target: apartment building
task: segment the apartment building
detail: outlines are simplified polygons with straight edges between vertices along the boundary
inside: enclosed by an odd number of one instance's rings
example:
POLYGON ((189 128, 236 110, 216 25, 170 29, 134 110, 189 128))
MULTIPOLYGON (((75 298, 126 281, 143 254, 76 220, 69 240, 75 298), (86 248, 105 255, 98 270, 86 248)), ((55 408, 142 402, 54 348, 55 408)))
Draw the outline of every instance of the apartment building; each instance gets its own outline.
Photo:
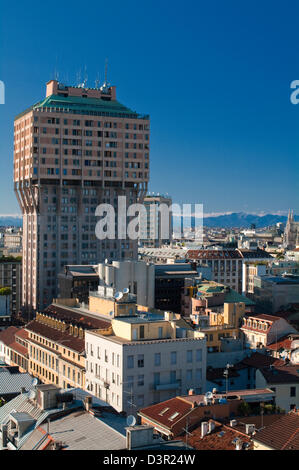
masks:
POLYGON ((240 293, 242 292, 243 264, 252 261, 260 262, 264 260, 268 261, 273 258, 270 254, 263 250, 235 249, 203 249, 199 250, 187 250, 186 258, 197 265, 199 269, 202 266, 210 268, 211 272, 211 280, 221 283, 230 287, 240 293))
POLYGON ((191 387, 201 393, 205 390, 206 364, 206 344, 205 335, 194 330, 178 316, 166 311, 163 316, 149 312, 137 314, 133 299, 120 299, 115 301, 116 307, 113 312, 110 330, 86 331, 85 337, 86 349, 86 390, 107 402, 118 411, 134 414, 142 407, 168 399, 182 393, 186 393, 191 387))
POLYGON ((4 256, 0 258, 0 287, 8 287, 11 292, 7 298, 3 298, 7 296, 0 296, 0 314, 13 315, 17 314, 20 310, 22 298, 21 296, 22 284, 22 262, 21 258, 15 258, 11 256, 6 257, 4 256))
POLYGON ((254 309, 254 302, 245 296, 240 294, 233 289, 227 286, 225 286, 214 281, 211 281, 193 278, 187 278, 181 294, 181 309, 182 315, 187 316, 191 315, 196 318, 195 315, 202 315, 206 314, 207 310, 210 309, 222 311, 225 303, 231 304, 240 303, 240 302, 245 304, 245 313, 252 313, 254 309))
POLYGON ((51 303, 53 297, 57 296, 57 275, 65 264, 92 264, 107 259, 137 259, 137 240, 130 240, 126 234, 121 234, 122 238, 99 240, 94 232, 97 220, 95 215, 96 207, 101 203, 111 204, 117 213, 119 196, 126 196, 126 206, 135 203, 146 194, 149 175, 149 116, 139 114, 118 102, 116 98, 116 88, 105 83, 101 88, 93 89, 82 86, 66 86, 53 79, 47 83, 46 97, 16 117, 14 123, 14 183, 15 191, 23 216, 23 278, 22 303, 30 310, 41 310, 51 303))
POLYGON ((296 329, 289 324, 285 319, 280 317, 266 314, 260 314, 256 315, 251 315, 243 318, 243 323, 241 329, 245 336, 246 347, 254 348, 265 347, 270 344, 276 342, 280 338, 292 333, 296 334, 297 333, 296 329))
POLYGON ((64 388, 77 387, 84 388, 85 380, 85 343, 84 336, 87 329, 100 329, 105 332, 110 327, 110 323, 96 317, 85 314, 81 311, 52 304, 42 313, 37 313, 35 319, 27 324, 25 329, 28 333, 28 351, 29 355, 28 364, 28 372, 46 384, 53 384, 64 388))
POLYGON ((299 275, 299 263, 289 260, 277 260, 276 261, 274 257, 272 260, 264 261, 252 261, 244 262, 243 265, 242 290, 243 294, 254 294, 255 282, 255 277, 275 275, 273 276, 281 276, 286 274, 299 275))
POLYGON ((242 339, 242 335, 240 328, 245 312, 245 303, 241 302, 239 303, 224 303, 223 308, 219 309, 216 308, 206 309, 204 314, 196 313, 190 317, 193 323, 197 326, 198 330, 206 335, 208 353, 216 352, 221 352, 222 340, 226 338, 242 339))
POLYGON ((280 276, 268 275, 258 275, 254 277, 254 293, 252 294, 252 298, 255 302, 259 311, 271 314, 274 314, 278 311, 286 309, 291 304, 299 304, 299 275, 291 274, 284 274, 280 276))
POLYGON ((145 213, 140 215, 140 242, 143 247, 153 247, 158 248, 165 244, 170 244, 172 240, 173 232, 172 213, 170 209, 173 200, 170 197, 157 194, 158 195, 152 194, 144 197, 143 202, 145 209, 145 213))
POLYGON ((195 262, 197 266, 207 266, 211 269, 212 275, 211 280, 224 284, 241 293, 242 267, 242 257, 238 250, 213 250, 208 249, 204 250, 187 250, 186 258, 193 262, 195 262))

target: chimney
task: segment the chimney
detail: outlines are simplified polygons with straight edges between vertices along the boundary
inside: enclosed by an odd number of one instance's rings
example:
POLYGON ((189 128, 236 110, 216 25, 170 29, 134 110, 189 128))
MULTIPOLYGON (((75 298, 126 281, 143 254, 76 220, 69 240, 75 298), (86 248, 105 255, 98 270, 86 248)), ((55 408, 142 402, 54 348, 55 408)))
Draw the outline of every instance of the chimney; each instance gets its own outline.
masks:
POLYGON ((239 439, 237 439, 235 443, 236 449, 237 450, 242 450, 242 441, 239 439))
POLYGON ((208 423, 206 422, 202 422, 201 425, 201 438, 203 438, 207 433, 208 427, 208 423))
POLYGON ((8 424, 2 424, 1 431, 2 429, 2 437, 1 442, 3 450, 4 449, 7 447, 8 440, 7 436, 8 432, 8 424))
POLYGON ((136 426, 131 426, 126 428, 126 446, 128 450, 138 449, 138 448, 152 445, 154 442, 154 427, 147 425, 138 425, 136 426))
POLYGON ((210 433, 215 429, 215 425, 214 421, 209 421, 208 426, 208 433, 210 433))
POLYGON ((90 408, 91 410, 92 404, 92 396, 86 396, 84 400, 84 404, 85 410, 89 412, 90 408))
POLYGON ((196 395, 195 394, 194 389, 189 389, 188 394, 190 396, 196 395))
POLYGON ((237 420, 233 419, 234 420, 230 420, 230 425, 231 427, 235 427, 237 424, 237 420))

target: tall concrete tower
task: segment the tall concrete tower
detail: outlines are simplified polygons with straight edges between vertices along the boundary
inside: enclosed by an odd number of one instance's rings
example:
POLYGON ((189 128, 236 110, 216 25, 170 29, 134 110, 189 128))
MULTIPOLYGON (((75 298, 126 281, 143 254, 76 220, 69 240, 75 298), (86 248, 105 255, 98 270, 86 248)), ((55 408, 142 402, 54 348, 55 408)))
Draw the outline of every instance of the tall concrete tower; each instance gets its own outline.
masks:
POLYGON ((95 215, 96 207, 101 203, 108 203, 114 206, 117 214, 118 196, 127 196, 127 205, 135 203, 146 194, 149 175, 149 144, 150 124, 148 115, 140 115, 116 101, 116 88, 106 83, 100 88, 87 88, 85 83, 78 86, 67 86, 52 79, 47 85, 45 98, 17 116, 14 122, 14 188, 23 216, 23 273, 22 304, 29 310, 44 309, 57 294, 57 275, 63 266, 69 264, 94 264, 106 260, 137 259, 137 241, 126 238, 99 240, 95 234, 95 226, 98 219, 95 215))

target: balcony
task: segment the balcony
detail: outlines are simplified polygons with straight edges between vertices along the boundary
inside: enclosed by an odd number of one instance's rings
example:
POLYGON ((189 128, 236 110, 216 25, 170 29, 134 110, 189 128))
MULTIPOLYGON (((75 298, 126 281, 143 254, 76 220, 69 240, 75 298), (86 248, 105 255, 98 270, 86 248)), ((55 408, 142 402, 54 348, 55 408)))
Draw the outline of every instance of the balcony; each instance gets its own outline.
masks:
POLYGON ((161 384, 154 384, 153 388, 155 389, 153 390, 160 391, 175 390, 179 388, 180 388, 180 381, 177 381, 173 383, 161 384))

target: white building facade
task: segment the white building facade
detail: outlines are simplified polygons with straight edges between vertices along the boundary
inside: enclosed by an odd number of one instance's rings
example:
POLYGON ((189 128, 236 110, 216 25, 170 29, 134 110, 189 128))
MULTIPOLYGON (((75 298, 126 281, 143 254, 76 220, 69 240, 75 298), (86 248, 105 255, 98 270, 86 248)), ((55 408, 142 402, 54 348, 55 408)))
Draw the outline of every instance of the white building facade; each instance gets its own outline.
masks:
POLYGON ((185 334, 188 337, 160 339, 138 339, 136 334, 136 340, 128 341, 116 336, 105 336, 93 331, 88 331, 85 336, 86 350, 86 389, 92 394, 104 400, 119 412, 123 411, 129 414, 135 414, 140 408, 169 399, 176 396, 188 393, 188 389, 193 389, 198 393, 205 393, 206 381, 206 341, 203 335, 196 337, 192 334, 185 334))
POLYGON ((116 291, 122 291, 126 288, 129 288, 130 292, 137 296, 137 304, 150 307, 150 308, 154 307, 155 293, 155 268, 153 264, 150 264, 143 261, 131 261, 112 261, 112 263, 100 263, 98 266, 99 286, 112 287, 116 291))

